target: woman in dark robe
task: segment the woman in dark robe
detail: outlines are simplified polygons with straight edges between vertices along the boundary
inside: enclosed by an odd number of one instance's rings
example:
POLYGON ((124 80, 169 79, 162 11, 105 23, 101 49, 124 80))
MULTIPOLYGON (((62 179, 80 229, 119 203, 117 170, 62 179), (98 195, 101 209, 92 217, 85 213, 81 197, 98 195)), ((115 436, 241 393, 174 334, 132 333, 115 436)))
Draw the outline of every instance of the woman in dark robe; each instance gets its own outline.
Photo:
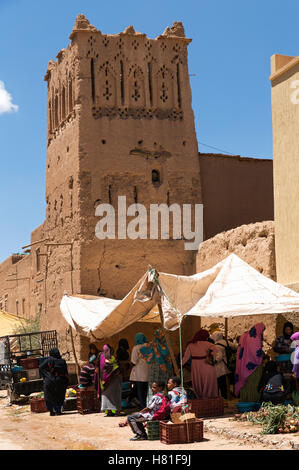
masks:
POLYGON ((286 378, 291 378, 292 370, 293 366, 291 360, 291 344, 292 342, 291 337, 294 332, 294 328, 292 322, 285 322, 283 328, 282 336, 281 334, 276 340, 273 348, 275 352, 279 355, 285 355, 285 361, 279 361, 279 365, 280 371, 284 376, 286 378), (286 357, 289 356, 289 358, 286 357))
POLYGON ((66 389, 68 384, 68 373, 66 361, 62 359, 59 350, 53 347, 50 351, 50 356, 43 361, 39 368, 41 377, 44 379, 44 395, 47 408, 50 412, 50 416, 61 415, 62 413, 61 409, 64 402, 66 389))
POLYGON ((131 368, 130 361, 129 346, 128 342, 126 338, 121 338, 123 339, 120 339, 118 344, 118 348, 116 352, 116 358, 118 362, 121 376, 122 380, 122 382, 128 382, 129 380, 131 368))
POLYGON ((260 402, 271 402, 276 405, 277 404, 283 404, 286 398, 289 388, 288 384, 286 382, 283 378, 282 374, 278 372, 277 365, 275 361, 269 361, 265 366, 258 386, 258 390, 261 394, 260 402))

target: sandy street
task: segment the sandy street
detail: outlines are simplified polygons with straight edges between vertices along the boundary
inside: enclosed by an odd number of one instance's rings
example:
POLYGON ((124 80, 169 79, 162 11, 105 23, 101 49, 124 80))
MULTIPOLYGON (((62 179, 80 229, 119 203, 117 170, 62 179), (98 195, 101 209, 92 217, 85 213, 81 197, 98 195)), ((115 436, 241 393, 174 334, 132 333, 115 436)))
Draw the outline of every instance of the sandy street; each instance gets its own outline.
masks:
POLYGON ((204 442, 181 445, 166 445, 158 441, 149 441, 133 442, 128 439, 133 436, 129 427, 121 428, 117 424, 125 418, 107 418, 101 413, 82 415, 75 411, 67 412, 61 416, 50 417, 48 413, 31 413, 29 405, 15 404, 7 407, 6 391, 0 391, 0 450, 121 450, 199 450, 254 450, 276 449, 269 444, 249 443, 245 440, 223 437, 211 432, 204 432, 204 442))

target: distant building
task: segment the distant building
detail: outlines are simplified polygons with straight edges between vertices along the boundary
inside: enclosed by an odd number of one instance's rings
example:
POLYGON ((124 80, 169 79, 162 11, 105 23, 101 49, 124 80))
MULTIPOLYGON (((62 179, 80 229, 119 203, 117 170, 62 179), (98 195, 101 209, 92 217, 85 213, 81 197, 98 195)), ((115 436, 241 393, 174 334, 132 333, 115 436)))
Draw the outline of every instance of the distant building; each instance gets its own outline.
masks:
POLYGON ((272 108, 273 130, 274 200, 275 242, 277 270, 277 281, 299 290, 299 56, 293 57, 275 54, 271 58, 271 64, 272 108))

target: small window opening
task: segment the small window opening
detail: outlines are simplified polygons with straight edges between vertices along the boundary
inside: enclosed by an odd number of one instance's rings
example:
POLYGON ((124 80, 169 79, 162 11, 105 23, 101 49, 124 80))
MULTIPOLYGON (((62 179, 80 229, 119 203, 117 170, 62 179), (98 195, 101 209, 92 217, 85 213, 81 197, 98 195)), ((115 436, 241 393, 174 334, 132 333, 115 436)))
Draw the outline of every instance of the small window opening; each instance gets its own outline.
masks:
POLYGON ((38 273, 40 270, 40 249, 39 247, 36 251, 36 269, 38 273))
POLYGON ((138 187, 134 186, 134 201, 136 205, 138 201, 138 197, 137 188, 138 187))
POLYGON ((152 169, 152 183, 157 184, 161 183, 160 174, 160 172, 159 171, 154 169, 153 171, 152 169))

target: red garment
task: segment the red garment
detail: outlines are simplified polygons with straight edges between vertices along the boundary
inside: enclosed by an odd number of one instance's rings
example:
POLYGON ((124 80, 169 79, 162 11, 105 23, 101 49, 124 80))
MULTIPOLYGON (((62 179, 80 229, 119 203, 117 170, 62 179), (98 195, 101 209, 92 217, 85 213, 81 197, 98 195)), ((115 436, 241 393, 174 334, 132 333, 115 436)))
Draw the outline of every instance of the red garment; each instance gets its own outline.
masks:
POLYGON ((209 337, 210 336, 208 331, 203 329, 200 329, 194 336, 192 340, 186 345, 193 344, 199 341, 207 341, 209 337))

